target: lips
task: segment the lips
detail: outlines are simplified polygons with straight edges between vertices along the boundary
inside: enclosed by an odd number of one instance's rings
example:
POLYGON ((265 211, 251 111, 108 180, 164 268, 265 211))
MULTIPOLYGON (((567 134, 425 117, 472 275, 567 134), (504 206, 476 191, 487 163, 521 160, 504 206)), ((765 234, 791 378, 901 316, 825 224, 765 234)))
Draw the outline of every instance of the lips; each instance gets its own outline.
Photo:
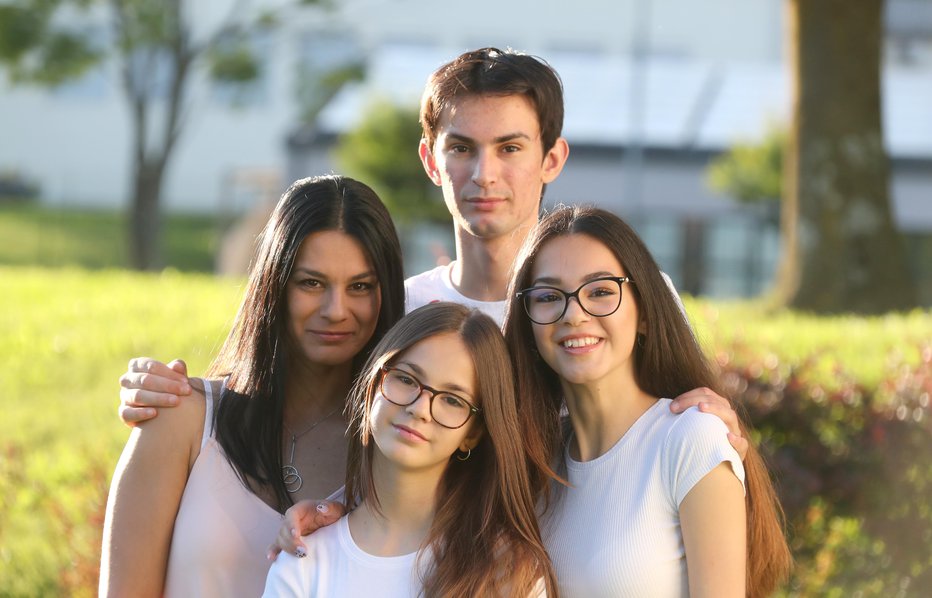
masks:
POLYGON ((353 336, 353 332, 324 330, 309 330, 308 332, 318 337, 322 341, 328 343, 338 343, 347 340, 353 336))
POLYGON ((403 438, 410 440, 423 442, 427 442, 427 439, 421 433, 406 426, 398 424, 392 424, 393 428, 395 428, 403 438))
POLYGON ((603 339, 595 336, 583 335, 579 336, 565 337, 557 342, 566 352, 578 354, 587 353, 594 350, 602 343, 603 339))
POLYGON ((504 203, 505 199, 498 197, 475 197, 466 200, 467 203, 476 209, 481 211, 493 209, 500 204, 504 203))

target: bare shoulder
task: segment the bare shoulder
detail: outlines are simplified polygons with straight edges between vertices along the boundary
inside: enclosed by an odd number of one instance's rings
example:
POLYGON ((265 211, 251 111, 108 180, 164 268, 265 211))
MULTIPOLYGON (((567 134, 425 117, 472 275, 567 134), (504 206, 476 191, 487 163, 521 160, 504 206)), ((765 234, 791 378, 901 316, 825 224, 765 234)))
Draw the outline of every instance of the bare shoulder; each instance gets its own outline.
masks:
POLYGON ((199 450, 204 427, 207 400, 203 391, 192 385, 192 392, 174 408, 159 409, 157 416, 142 426, 137 426, 134 430, 134 434, 138 434, 138 442, 155 450, 178 451, 187 451, 189 456, 189 465, 193 464, 199 450))

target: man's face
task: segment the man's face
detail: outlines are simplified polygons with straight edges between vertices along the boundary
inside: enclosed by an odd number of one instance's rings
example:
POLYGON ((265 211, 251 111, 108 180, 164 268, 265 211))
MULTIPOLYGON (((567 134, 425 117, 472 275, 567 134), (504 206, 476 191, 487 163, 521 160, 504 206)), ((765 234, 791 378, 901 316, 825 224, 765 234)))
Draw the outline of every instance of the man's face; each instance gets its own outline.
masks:
POLYGON ((432 149, 422 140, 420 154, 426 171, 433 182, 442 188, 446 204, 458 229, 479 238, 492 239, 519 232, 525 235, 536 222, 543 185, 557 178, 566 158, 566 142, 561 138, 545 155, 542 146, 537 115, 530 101, 521 95, 498 96, 492 95, 476 95, 460 98, 442 112, 439 121, 436 141, 432 149))

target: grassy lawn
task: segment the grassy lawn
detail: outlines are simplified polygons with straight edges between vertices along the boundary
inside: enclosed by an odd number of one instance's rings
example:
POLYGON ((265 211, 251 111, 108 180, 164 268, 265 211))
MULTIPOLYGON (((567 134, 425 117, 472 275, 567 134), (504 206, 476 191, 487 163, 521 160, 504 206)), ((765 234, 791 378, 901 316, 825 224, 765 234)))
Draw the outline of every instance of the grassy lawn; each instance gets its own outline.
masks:
MULTIPOLYGON (((0 292, 6 308, 0 312, 0 467, 0 596, 93 595, 96 587, 101 528, 108 484, 128 430, 116 419, 117 381, 129 357, 148 354, 159 358, 184 357, 194 373, 203 371, 230 326, 244 281, 170 271, 160 274, 139 274, 115 270, 46 269, 0 266, 0 292)), ((925 312, 879 318, 818 318, 791 313, 763 314, 751 303, 720 304, 686 299, 694 322, 716 358, 751 363, 775 360, 788 368, 816 358, 828 387, 842 370, 867 382, 903 364, 918 361, 922 345, 932 340, 932 314, 925 312)))
POLYGON ((239 297, 243 281, 172 272, 156 275, 107 270, 45 269, 0 266, 0 291, 5 309, 0 310, 0 477, 0 596, 95 596, 102 518, 110 476, 129 431, 117 418, 118 380, 130 356, 185 356, 193 372, 203 371, 227 331, 239 297))
MULTIPOLYGON (((29 265, 55 267, 77 266, 94 269, 128 267, 128 254, 126 236, 126 215, 117 211, 64 210, 29 204, 0 203, 0 265, 29 265)), ((166 266, 182 271, 212 272, 222 226, 214 216, 167 215, 164 222, 164 259, 166 266)))

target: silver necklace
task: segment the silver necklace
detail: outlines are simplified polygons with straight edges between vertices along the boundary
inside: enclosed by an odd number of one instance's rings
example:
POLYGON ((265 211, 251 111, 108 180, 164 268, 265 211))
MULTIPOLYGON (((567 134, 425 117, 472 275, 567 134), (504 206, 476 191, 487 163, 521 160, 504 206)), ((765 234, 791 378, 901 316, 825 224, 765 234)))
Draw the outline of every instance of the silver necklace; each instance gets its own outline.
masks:
POLYGON ((294 465, 295 449, 297 440, 310 432, 320 424, 328 419, 338 411, 343 406, 339 406, 322 418, 318 420, 305 430, 299 434, 295 434, 289 429, 287 425, 283 424, 285 430, 291 434, 291 447, 289 464, 282 467, 282 477, 286 490, 290 493, 295 493, 299 491, 303 485, 303 479, 296 467, 294 465))

